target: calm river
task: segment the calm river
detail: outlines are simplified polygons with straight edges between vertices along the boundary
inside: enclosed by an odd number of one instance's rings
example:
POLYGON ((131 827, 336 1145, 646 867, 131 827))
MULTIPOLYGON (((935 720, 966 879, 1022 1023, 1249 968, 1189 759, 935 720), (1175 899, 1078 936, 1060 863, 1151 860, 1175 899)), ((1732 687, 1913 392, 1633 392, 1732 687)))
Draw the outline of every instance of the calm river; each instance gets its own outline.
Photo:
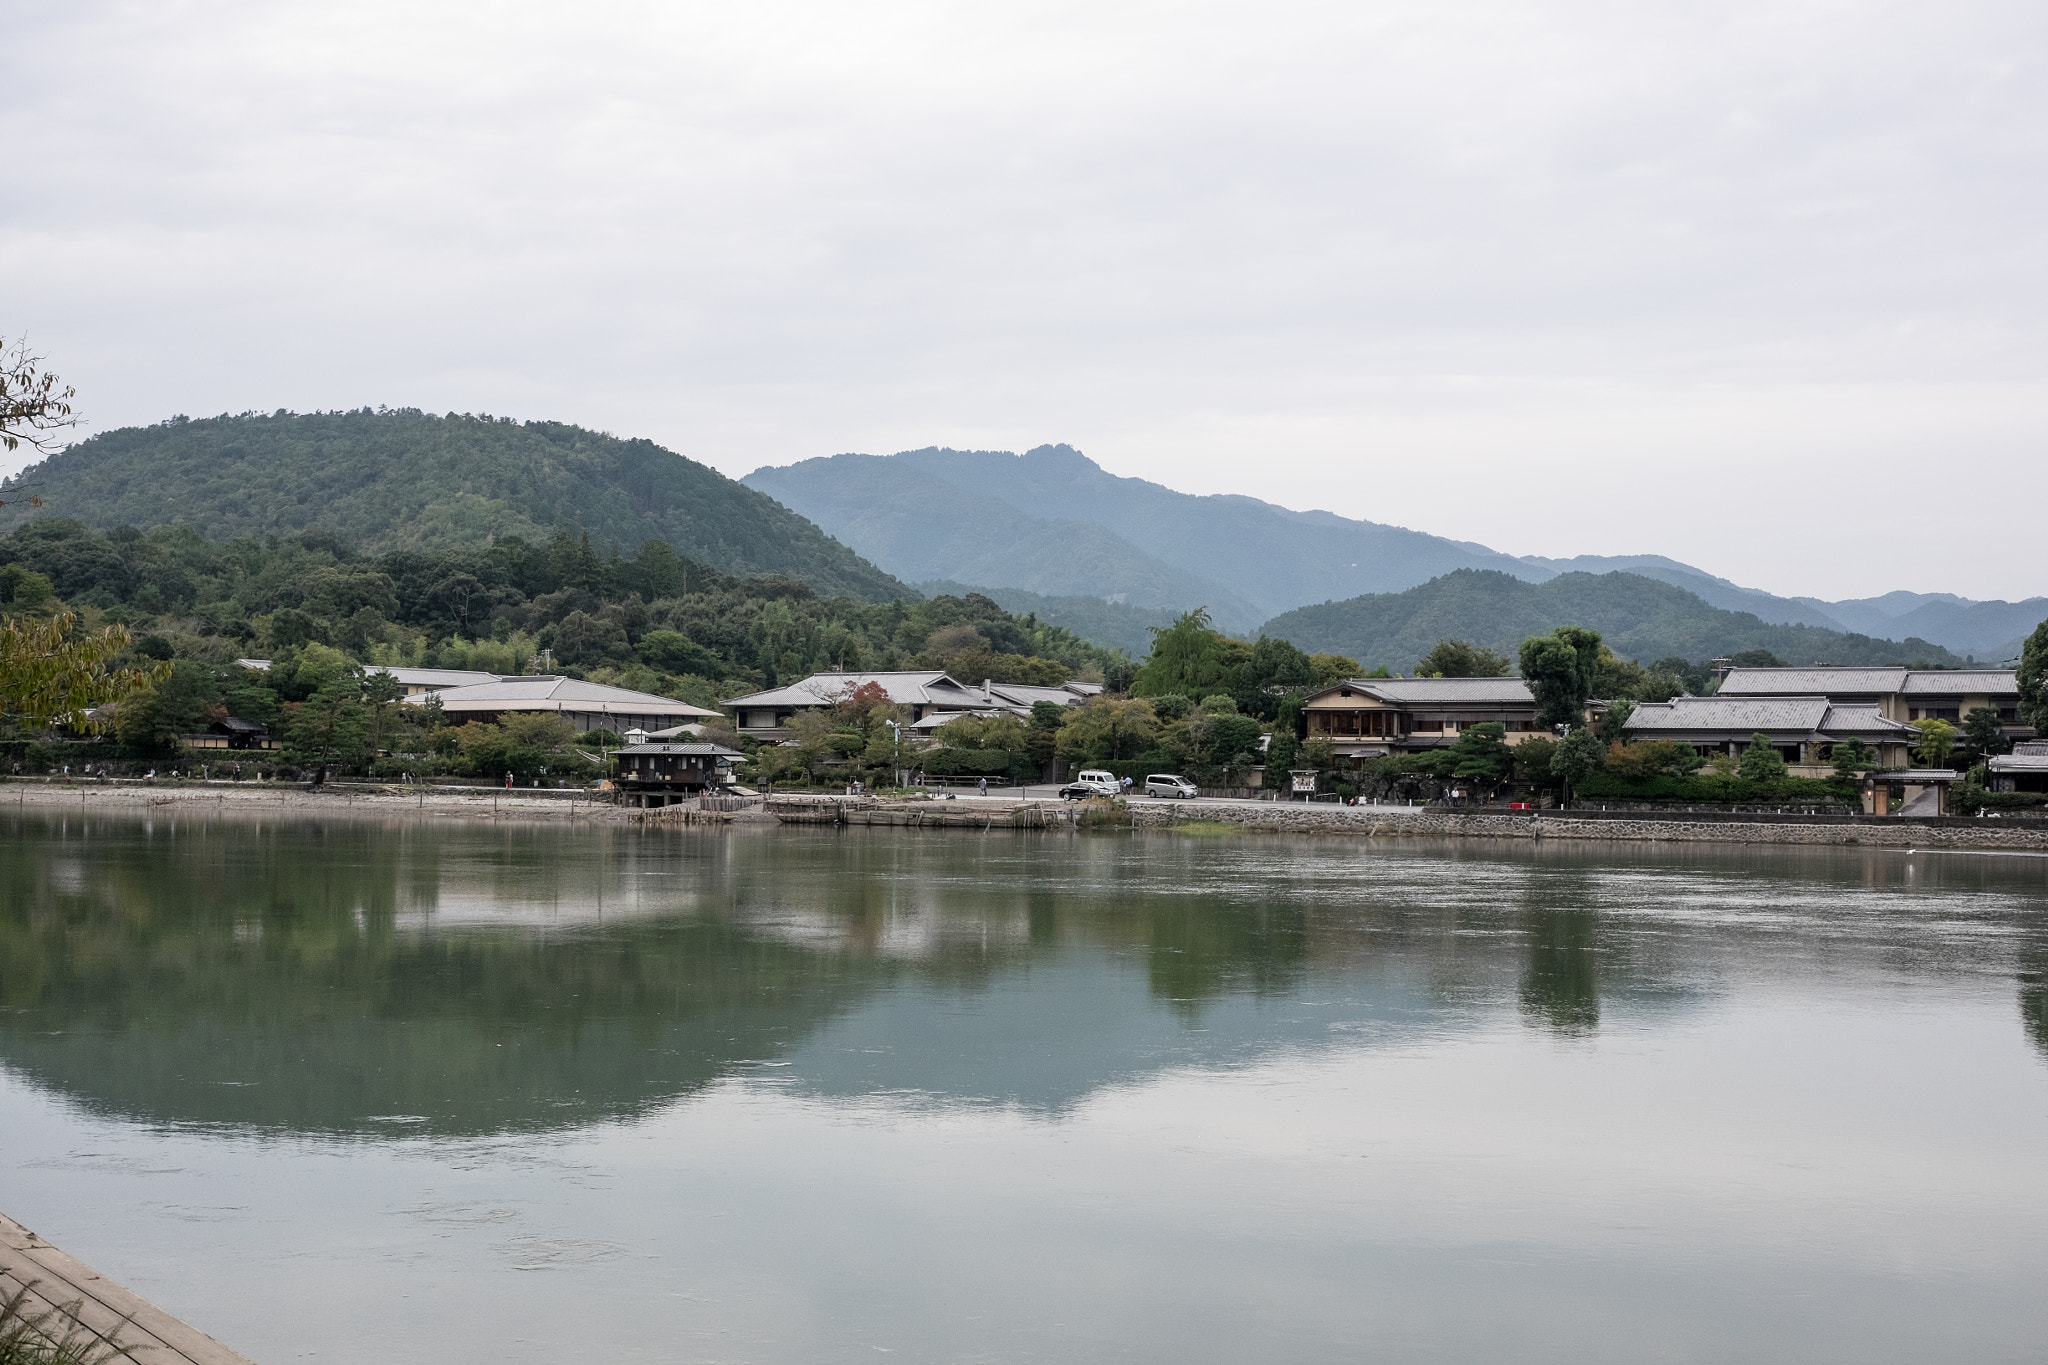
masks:
POLYGON ((2048 859, 1840 850, 1374 844, 1249 836, 1016 834, 810 829, 656 832, 72 816, 0 821, 0 1209, 266 1365, 288 1362, 724 1362, 1933 1361, 2039 1360, 2048 1328, 2048 859))

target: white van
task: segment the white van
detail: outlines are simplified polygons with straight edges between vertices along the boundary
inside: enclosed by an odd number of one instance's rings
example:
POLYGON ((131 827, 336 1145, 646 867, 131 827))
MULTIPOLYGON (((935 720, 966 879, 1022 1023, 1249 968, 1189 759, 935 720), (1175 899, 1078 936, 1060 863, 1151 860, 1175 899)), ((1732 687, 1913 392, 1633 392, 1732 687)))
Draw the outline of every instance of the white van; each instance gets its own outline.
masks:
POLYGON ((1073 781, 1060 789, 1059 795, 1066 800, 1081 800, 1093 797, 1116 797, 1122 793, 1121 781, 1107 770, 1081 770, 1073 781))

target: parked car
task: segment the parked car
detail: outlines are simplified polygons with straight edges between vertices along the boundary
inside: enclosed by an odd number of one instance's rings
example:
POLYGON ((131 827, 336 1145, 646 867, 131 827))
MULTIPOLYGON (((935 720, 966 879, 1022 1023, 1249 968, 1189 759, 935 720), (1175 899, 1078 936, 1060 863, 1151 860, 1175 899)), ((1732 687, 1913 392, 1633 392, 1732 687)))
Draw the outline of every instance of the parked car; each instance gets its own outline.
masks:
POLYGON ((1147 795, 1152 797, 1174 799, 1190 799, 1199 795, 1196 786, 1186 778, 1173 774, 1150 774, 1145 779, 1145 790, 1147 795))
POLYGON ((1073 781, 1059 789, 1059 795, 1065 800, 1081 800, 1093 797, 1115 797, 1121 795, 1122 787, 1119 779, 1106 770, 1081 770, 1073 781))

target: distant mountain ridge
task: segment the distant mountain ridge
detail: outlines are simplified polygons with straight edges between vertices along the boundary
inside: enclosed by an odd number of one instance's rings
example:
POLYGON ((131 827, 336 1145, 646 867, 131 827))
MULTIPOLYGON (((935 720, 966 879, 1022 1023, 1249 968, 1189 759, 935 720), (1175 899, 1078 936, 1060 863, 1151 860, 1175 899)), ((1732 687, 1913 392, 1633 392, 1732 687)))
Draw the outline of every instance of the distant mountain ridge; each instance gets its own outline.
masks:
MULTIPOLYGON (((900 577, 1002 585, 1024 594, 1099 599, 1138 608, 1208 607, 1220 627, 1242 635, 1263 619, 1366 595, 1398 593, 1462 569, 1491 570, 1534 585, 1565 574, 1622 572, 1683 589, 1711 608, 1754 616, 1761 623, 1888 640, 1919 640, 1930 648, 1994 662, 2013 657, 2023 636, 2048 614, 2048 597, 2018 602, 1976 602, 1946 594, 1891 593, 1882 598, 1837 602, 1764 593, 1661 555, 1507 556, 1482 545, 1318 511, 1300 512, 1245 496, 1182 494, 1157 483, 1112 475, 1069 445, 1043 445, 1020 454, 930 447, 889 456, 841 455, 756 470, 741 481, 776 496, 900 577)), ((982 589, 1000 601, 1003 587, 982 589)))
POLYGON ((1712 607, 1685 588, 1638 574, 1570 572, 1538 585, 1489 571, 1459 571, 1398 594, 1368 595, 1296 609, 1264 622, 1262 633, 1289 640, 1304 651, 1339 653, 1406 672, 1441 638, 1460 638, 1513 656, 1522 639, 1571 623, 1599 630, 1617 654, 1647 664, 1665 656, 1697 661, 1753 649, 1767 649, 1793 665, 1922 663, 1953 667, 1965 661, 1926 640, 1893 641, 1809 626, 1765 622, 1753 614, 1712 607))
POLYGON ((600 554, 661 539, 686 556, 733 575, 779 574, 801 580, 822 595, 885 601, 915 592, 769 497, 647 440, 625 440, 561 423, 362 409, 348 412, 227 416, 120 429, 94 436, 42 461, 10 482, 33 485, 45 504, 39 512, 22 501, 0 510, 0 532, 38 515, 69 515, 99 530, 179 522, 213 539, 324 529, 370 551, 475 544, 503 534, 544 539, 560 527, 588 533, 600 554))
POLYGON ((1393 526, 1347 519, 1325 511, 1300 512, 1241 495, 1190 495, 1144 480, 1111 475, 1072 446, 1038 446, 1022 454, 932 447, 885 456, 845 454, 755 470, 742 480, 809 517, 900 577, 1003 583, 1046 593, 1119 597, 1137 606, 1208 606, 1221 626, 1243 630, 1265 617, 1306 602, 1407 588, 1460 568, 1489 568, 1537 581, 1555 572, 1476 545, 1393 526), (1001 533, 999 508, 1015 519, 999 542, 981 536, 940 544, 931 509, 956 506, 959 495, 970 497, 987 530, 1001 533), (1091 574, 1098 549, 1108 563, 1099 581, 1091 574), (1077 536, 1073 522, 1098 528, 1077 536))

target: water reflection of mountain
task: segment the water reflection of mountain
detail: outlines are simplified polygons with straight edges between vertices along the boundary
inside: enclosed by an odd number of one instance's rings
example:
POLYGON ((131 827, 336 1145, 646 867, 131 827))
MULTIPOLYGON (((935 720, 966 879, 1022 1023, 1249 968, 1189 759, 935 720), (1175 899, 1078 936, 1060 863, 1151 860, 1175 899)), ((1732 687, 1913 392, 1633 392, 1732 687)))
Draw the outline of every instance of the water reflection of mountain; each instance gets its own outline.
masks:
POLYGON ((1453 854, 1296 843, 783 831, 770 835, 183 821, 19 819, 0 851, 0 1063, 96 1111, 145 1121, 253 1125, 291 1131, 483 1133, 570 1127, 642 1113, 769 1060, 788 1086, 830 1099, 883 1093, 1059 1110, 1102 1088, 1176 1067, 1236 1064, 1286 1050, 1409 1040, 1492 1020, 1588 1037, 1619 1016, 1653 1018, 1711 995, 1734 913, 1764 917, 1781 944, 1823 940, 1837 957, 1858 941, 1834 921, 1857 896, 1927 891, 1850 859, 1782 860, 1760 881, 1753 855, 1673 865, 1528 849, 1453 854))

